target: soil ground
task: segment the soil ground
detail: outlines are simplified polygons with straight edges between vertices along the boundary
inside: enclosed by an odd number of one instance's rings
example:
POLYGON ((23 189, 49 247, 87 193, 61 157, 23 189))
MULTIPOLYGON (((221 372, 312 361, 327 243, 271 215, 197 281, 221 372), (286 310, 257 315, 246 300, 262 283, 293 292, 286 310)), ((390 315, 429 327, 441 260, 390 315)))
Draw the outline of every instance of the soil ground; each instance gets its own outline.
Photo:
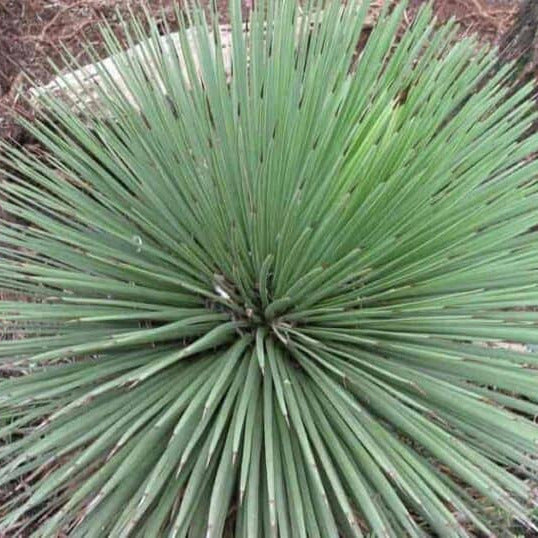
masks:
MULTIPOLYGON (((121 14, 129 18, 129 10, 140 14, 144 2, 155 16, 162 21, 165 17, 173 26, 174 16, 174 4, 180 0, 111 0, 0 0, 0 137, 13 139, 24 144, 24 133, 13 120, 13 111, 24 112, 21 97, 25 87, 25 72, 35 81, 46 82, 52 77, 53 71, 47 59, 60 62, 62 45, 81 63, 87 63, 88 59, 81 44, 81 37, 100 49, 99 23, 106 21, 121 36, 122 22, 121 14)), ((518 6, 518 0, 434 0, 434 8, 440 20, 446 20, 454 16, 461 24, 462 33, 477 32, 483 40, 497 44, 510 25, 518 6)), ((406 20, 411 21, 418 8, 426 0, 410 0, 406 20)))

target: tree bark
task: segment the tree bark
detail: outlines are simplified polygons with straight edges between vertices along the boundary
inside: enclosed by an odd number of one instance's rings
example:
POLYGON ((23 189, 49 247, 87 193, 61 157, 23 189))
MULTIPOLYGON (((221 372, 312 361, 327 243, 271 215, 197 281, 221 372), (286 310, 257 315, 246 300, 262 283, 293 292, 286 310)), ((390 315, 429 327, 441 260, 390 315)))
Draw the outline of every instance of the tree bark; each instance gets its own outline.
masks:
POLYGON ((522 0, 513 25, 502 38, 500 47, 501 51, 501 59, 504 61, 516 61, 516 74, 518 82, 523 83, 538 75, 538 0, 522 0))

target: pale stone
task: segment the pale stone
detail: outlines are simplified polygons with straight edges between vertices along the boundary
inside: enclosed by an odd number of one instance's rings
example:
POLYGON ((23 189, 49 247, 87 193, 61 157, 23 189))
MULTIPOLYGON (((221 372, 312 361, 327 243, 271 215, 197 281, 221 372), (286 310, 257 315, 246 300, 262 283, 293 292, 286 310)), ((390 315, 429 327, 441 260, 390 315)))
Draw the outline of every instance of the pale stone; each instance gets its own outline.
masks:
MULTIPOLYGON (((151 41, 146 41, 115 55, 106 58, 94 64, 90 64, 71 72, 64 73, 56 77, 47 84, 30 89, 30 100, 35 106, 39 106, 41 97, 51 97, 60 98, 76 111, 81 113, 91 111, 98 114, 104 108, 100 105, 99 88, 105 87, 102 83, 103 75, 110 77, 118 90, 127 101, 137 108, 137 104, 134 97, 121 76, 121 64, 133 57, 143 61, 145 75, 155 77, 164 92, 164 87, 156 68, 148 53, 151 49, 151 41)), ((187 72, 179 35, 180 33, 176 32, 160 37, 159 46, 166 57, 173 59, 176 54, 183 73, 187 72)), ((224 68, 228 77, 231 73, 232 55, 232 40, 231 27, 227 25, 219 25, 222 48, 222 53, 224 68)), ((378 0, 371 3, 370 10, 365 23, 365 28, 372 27, 377 19, 385 0, 378 0)), ((192 27, 185 30, 185 37, 192 51, 196 51, 196 47, 198 27, 192 27)), ((193 58, 197 74, 201 71, 195 52, 193 58)))

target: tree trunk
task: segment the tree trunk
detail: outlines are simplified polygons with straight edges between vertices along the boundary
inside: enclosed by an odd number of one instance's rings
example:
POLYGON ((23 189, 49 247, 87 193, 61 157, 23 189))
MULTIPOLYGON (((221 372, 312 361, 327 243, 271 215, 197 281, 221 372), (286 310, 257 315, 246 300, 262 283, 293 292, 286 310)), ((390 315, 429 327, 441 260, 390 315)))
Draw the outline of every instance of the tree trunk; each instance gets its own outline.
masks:
POLYGON ((538 0, 522 0, 514 23, 501 40, 501 59, 505 61, 516 61, 516 71, 515 75, 519 83, 523 83, 538 75, 538 0))

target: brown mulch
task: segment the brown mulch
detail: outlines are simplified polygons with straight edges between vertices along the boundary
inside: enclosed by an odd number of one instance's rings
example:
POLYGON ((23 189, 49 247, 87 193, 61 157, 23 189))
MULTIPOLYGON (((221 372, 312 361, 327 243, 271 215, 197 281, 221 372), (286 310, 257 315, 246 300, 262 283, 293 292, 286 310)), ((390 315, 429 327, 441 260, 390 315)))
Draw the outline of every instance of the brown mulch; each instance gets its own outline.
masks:
POLYGON ((437 15, 441 20, 447 20, 454 16, 461 26, 463 34, 477 33, 482 39, 498 45, 502 37, 509 29, 513 21, 519 6, 519 0, 436 0, 434 4, 437 15))

